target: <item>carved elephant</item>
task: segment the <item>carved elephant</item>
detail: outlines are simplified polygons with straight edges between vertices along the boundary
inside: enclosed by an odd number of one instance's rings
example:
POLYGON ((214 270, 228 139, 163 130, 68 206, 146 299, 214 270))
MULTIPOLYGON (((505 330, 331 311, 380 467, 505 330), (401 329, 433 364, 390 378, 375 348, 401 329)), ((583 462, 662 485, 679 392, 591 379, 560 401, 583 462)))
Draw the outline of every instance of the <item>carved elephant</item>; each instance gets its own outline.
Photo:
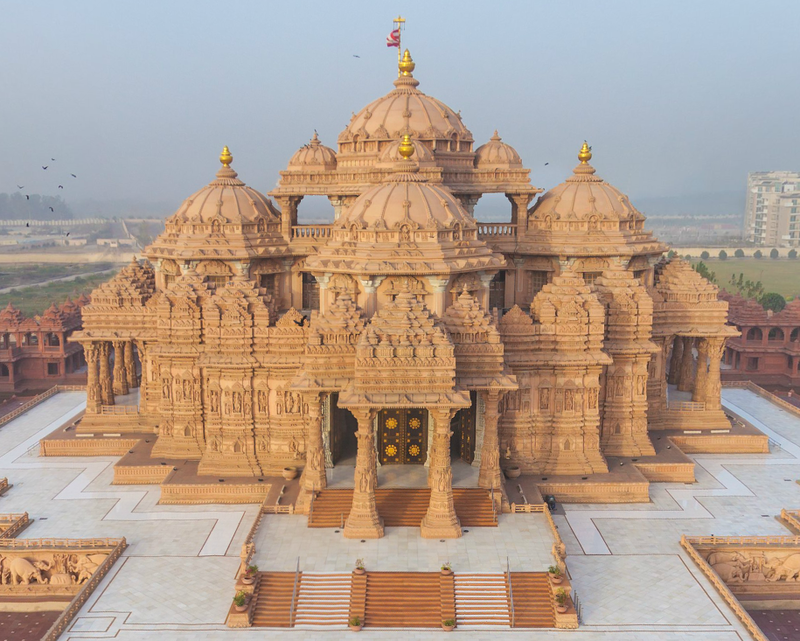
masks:
POLYGON ((737 564, 720 562, 712 566, 715 571, 723 582, 727 583, 740 582, 745 581, 745 570, 741 566, 737 564))
POLYGON ((707 562, 716 570, 718 565, 725 564, 739 569, 739 576, 742 581, 747 581, 753 568, 753 559, 746 556, 738 552, 733 552, 720 551, 712 552, 707 558, 707 562))
POLYGON ((796 581, 800 572, 800 553, 796 553, 783 558, 775 558, 769 561, 766 565, 764 573, 767 581, 796 581))
POLYGON ((44 561, 35 561, 32 563, 23 557, 18 557, 10 560, 8 567, 13 585, 19 585, 17 584, 28 585, 33 579, 41 584, 45 584, 49 581, 42 576, 41 572, 50 569, 50 564, 44 561))

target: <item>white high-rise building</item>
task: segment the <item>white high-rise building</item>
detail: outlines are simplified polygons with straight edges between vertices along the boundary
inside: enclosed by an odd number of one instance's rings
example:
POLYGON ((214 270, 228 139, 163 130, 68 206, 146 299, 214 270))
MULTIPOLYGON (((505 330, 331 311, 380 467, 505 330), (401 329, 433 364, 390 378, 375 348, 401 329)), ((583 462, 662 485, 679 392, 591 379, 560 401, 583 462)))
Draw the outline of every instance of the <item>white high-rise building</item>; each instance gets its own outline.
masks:
POLYGON ((800 172, 782 171, 753 172, 748 175, 747 195, 744 228, 744 238, 760 246, 773 247, 800 247, 800 172))

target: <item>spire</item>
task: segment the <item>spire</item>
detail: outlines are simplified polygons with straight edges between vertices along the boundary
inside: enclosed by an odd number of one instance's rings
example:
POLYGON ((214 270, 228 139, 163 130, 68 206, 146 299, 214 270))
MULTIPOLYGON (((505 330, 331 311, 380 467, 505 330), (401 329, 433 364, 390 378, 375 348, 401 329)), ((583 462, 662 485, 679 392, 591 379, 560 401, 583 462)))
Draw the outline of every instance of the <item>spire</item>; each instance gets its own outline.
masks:
POLYGON ((591 148, 585 140, 578 155, 578 159, 580 160, 581 164, 588 164, 588 162, 592 157, 591 148))
POLYGON ((223 167, 229 167, 233 159, 228 147, 224 146, 223 150, 219 158, 220 162, 222 163, 223 167))
POLYGON ((398 149, 400 154, 404 160, 408 160, 414 153, 415 149, 412 143, 411 138, 409 134, 404 134, 402 141, 398 149))
POLYGON ((408 49, 406 49, 399 63, 398 68, 401 76, 412 77, 412 73, 415 68, 415 64, 412 59, 408 49))

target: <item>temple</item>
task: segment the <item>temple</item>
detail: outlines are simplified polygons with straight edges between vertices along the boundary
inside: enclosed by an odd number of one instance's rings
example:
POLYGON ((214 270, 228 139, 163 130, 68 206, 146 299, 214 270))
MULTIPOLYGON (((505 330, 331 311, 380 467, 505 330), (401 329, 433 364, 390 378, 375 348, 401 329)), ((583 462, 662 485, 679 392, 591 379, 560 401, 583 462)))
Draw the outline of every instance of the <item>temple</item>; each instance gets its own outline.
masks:
POLYGON ((329 468, 351 467, 352 504, 343 534, 360 539, 383 536, 384 526, 376 503, 377 469, 386 465, 425 466, 430 503, 420 525, 422 537, 453 538, 462 533, 453 500, 453 464, 475 468, 477 485, 507 509, 504 475, 542 478, 542 490, 564 500, 646 501, 648 481, 694 481, 693 464, 676 449, 656 447, 654 434, 726 438, 733 428, 720 403, 720 364, 727 339, 738 335, 716 288, 680 259, 664 260, 665 247, 644 229, 645 218, 622 192, 596 175, 590 146, 584 143, 571 176, 539 197, 517 152, 497 135, 477 148, 459 113, 419 90, 411 56, 405 51, 393 90, 356 113, 338 139, 338 152, 323 145, 316 135, 292 157, 270 199, 240 180, 226 146, 216 178, 184 202, 146 253, 93 292, 83 311, 83 330, 70 337, 83 345, 88 367, 87 408, 77 434, 147 434, 154 458, 195 461, 198 478, 216 486, 217 477, 255 480, 294 467, 302 470, 297 508, 304 510, 327 485, 329 468), (475 204, 484 193, 505 193, 511 205, 510 223, 478 223, 473 216, 475 204), (298 225, 298 204, 308 195, 325 195, 335 208, 333 224, 298 225))

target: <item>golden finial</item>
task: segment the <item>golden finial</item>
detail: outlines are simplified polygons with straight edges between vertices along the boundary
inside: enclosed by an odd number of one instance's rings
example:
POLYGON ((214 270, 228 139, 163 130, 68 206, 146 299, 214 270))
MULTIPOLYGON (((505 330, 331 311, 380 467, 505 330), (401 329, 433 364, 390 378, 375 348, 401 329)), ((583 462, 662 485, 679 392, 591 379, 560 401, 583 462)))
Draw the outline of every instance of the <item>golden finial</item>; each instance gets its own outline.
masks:
POLYGON ((220 162, 222 163, 223 167, 229 167, 229 166, 233 159, 228 147, 224 146, 223 150, 219 158, 220 162))
POLYGON ((412 143, 411 138, 409 134, 405 134, 402 139, 402 141, 398 149, 400 154, 404 160, 408 160, 414 153, 415 149, 412 143))
POLYGON ((415 68, 415 64, 412 59, 408 49, 406 49, 400 62, 399 63, 398 67, 401 75, 406 76, 411 76, 413 71, 415 68))
POLYGON ((591 148, 585 140, 578 155, 578 159, 580 160, 581 164, 588 164, 588 162, 592 157, 591 148))

